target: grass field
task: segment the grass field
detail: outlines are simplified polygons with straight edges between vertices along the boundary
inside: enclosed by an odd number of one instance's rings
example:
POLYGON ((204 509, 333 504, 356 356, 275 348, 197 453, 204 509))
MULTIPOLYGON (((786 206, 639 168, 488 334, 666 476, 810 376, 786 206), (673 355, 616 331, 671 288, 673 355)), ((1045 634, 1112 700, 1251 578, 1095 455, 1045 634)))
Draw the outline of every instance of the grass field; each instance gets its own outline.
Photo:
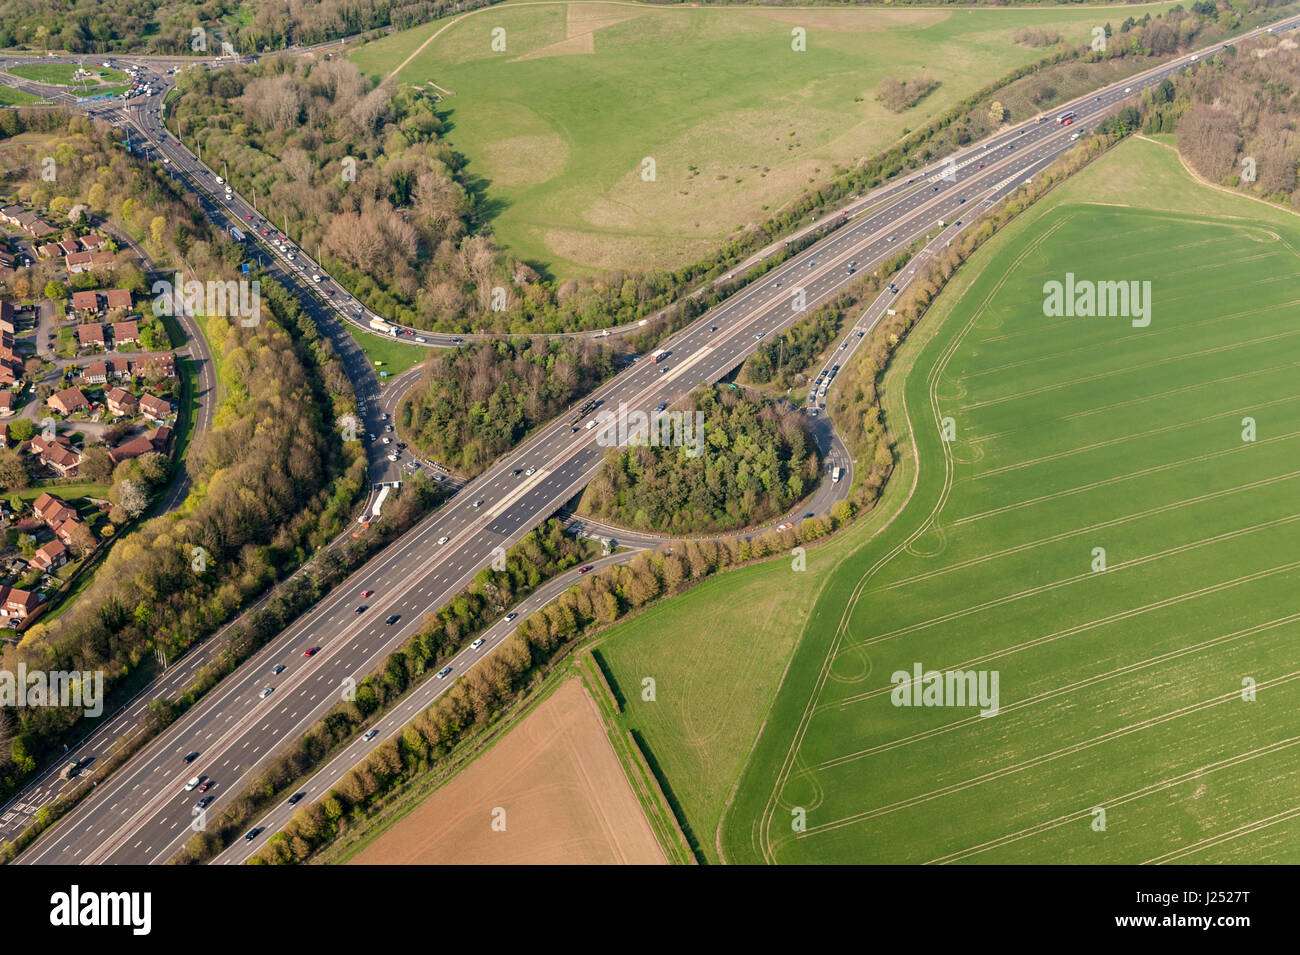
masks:
POLYGON ((91 76, 75 77, 79 68, 76 64, 56 63, 20 65, 9 68, 8 72, 31 81, 47 84, 71 87, 78 89, 125 83, 128 79, 125 73, 115 69, 91 66, 86 67, 91 76))
POLYGON ((891 424, 906 436, 899 392, 916 433, 921 475, 905 507, 887 530, 829 575, 723 826, 723 852, 733 862, 1219 863, 1300 861, 1300 668, 1293 660, 1300 619, 1294 596, 1300 583, 1300 386, 1300 330, 1294 323, 1300 220, 1286 212, 1191 183, 1167 146, 1131 140, 1051 195, 973 257, 903 349, 886 383, 891 424), (1053 318, 1043 315, 1044 284, 1071 272, 1081 279, 1150 280, 1153 320, 1143 329, 1124 318, 1053 318), (891 675, 919 664, 926 670, 999 673, 999 712, 983 719, 972 706, 901 707, 891 703, 891 675), (939 420, 954 420, 956 440, 940 441, 939 420), (1243 440, 1244 418, 1255 419, 1256 440, 1243 440), (795 832, 794 811, 807 812, 804 831, 795 832), (1244 701, 1243 687, 1254 681, 1258 697, 1244 701))
POLYGON ((394 34, 364 46, 351 57, 365 73, 382 77, 415 55, 396 77, 400 82, 444 90, 450 142, 470 159, 469 171, 485 190, 498 239, 521 257, 565 276, 615 268, 678 264, 697 259, 734 231, 761 220, 813 183, 888 145, 973 91, 1046 52, 1010 40, 1020 26, 1050 28, 1073 42, 1086 42, 1094 25, 1167 9, 1171 4, 1127 5, 1112 11, 1063 7, 972 10, 880 9, 669 8, 632 3, 557 2, 502 5, 394 34), (941 84, 915 107, 897 115, 876 100, 877 84, 888 74, 911 80, 926 71, 941 84), (492 30, 504 29, 505 52, 492 51, 492 30), (792 50, 795 29, 806 29, 806 51, 792 50), (654 159, 654 181, 644 181, 642 160, 654 159))
POLYGON ((381 376, 381 382, 385 379, 380 373, 386 373, 386 378, 392 378, 422 361, 430 354, 429 349, 423 346, 408 344, 393 338, 364 332, 349 323, 343 323, 347 329, 375 367, 376 374, 381 376))
POLYGON ((11 87, 0 85, 0 106, 17 106, 28 105, 41 102, 40 98, 11 87))

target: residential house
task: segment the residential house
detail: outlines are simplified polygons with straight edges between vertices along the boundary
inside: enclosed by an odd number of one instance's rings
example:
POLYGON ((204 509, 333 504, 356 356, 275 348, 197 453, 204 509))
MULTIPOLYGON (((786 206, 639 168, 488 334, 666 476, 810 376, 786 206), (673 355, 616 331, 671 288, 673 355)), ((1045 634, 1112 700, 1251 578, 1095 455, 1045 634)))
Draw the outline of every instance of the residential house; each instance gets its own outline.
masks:
POLYGON ((68 562, 69 549, 65 543, 59 540, 52 540, 37 549, 32 559, 32 564, 36 566, 43 571, 48 572, 63 566, 68 562))
MULTIPOLYGON (((139 331, 138 322, 133 320, 112 323, 112 333, 114 348, 119 349, 128 344, 136 344, 139 340, 139 331)), ((110 308, 112 303, 110 298, 110 308)))
POLYGON ((40 602, 40 598, 34 593, 4 585, 0 587, 0 619, 6 620, 11 628, 16 628, 35 612, 40 602))
POLYGON ((88 364, 81 375, 82 380, 88 384, 105 384, 108 378, 107 363, 103 361, 96 361, 88 364))
POLYGON ((173 416, 173 411, 170 402, 152 394, 146 394, 140 398, 139 404, 140 410, 147 419, 156 422, 164 422, 173 416))
POLYGON ((115 465, 124 460, 136 458, 143 454, 152 452, 165 453, 173 431, 170 427, 160 426, 152 431, 138 436, 109 451, 110 460, 115 465))
POLYGON ((48 405, 65 417, 75 411, 88 409, 90 403, 82 391, 75 387, 69 387, 52 395, 47 400, 48 405))
POLYGON ((0 417, 7 417, 12 415, 15 410, 15 395, 10 391, 0 391, 0 417))
POLYGON ((109 413, 114 416, 133 416, 138 412, 139 404, 138 399, 130 392, 119 387, 115 387, 108 390, 106 394, 106 403, 109 413))
POLYGON ((62 254, 58 244, 52 242, 42 244, 37 247, 37 257, 42 260, 56 257, 62 254))
POLYGON ((103 323, 88 323, 77 326, 76 332, 80 348, 97 347, 103 349, 106 345, 105 327, 103 323))
POLYGON ((33 509, 35 516, 51 529, 67 520, 78 520, 77 512, 58 497, 47 492, 40 494, 33 504, 33 509))
POLYGON ((95 251, 103 249, 106 244, 106 237, 97 233, 92 233, 87 235, 80 237, 81 248, 86 251, 95 251))
POLYGON ((55 471, 63 477, 73 476, 80 463, 81 455, 70 443, 66 437, 60 435, 52 439, 39 435, 32 439, 29 446, 32 453, 36 454, 41 464, 55 471))
POLYGON ((72 306, 75 313, 86 313, 93 315, 99 311, 98 293, 94 291, 75 291, 72 295, 72 306))
POLYGON ((175 355, 171 353, 162 353, 156 355, 152 355, 137 364, 137 373, 146 377, 175 378, 175 355))
POLYGON ((129 310, 132 306, 132 295, 129 289, 118 288, 107 290, 105 294, 108 309, 122 309, 129 310))

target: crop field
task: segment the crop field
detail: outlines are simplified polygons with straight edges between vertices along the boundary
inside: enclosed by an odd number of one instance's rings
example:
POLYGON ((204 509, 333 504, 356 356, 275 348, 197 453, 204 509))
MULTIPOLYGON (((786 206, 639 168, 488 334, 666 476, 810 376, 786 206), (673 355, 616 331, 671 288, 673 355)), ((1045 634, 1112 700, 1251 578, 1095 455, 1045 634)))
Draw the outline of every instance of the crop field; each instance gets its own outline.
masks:
POLYGON ((1036 863, 1300 862, 1300 603, 1300 326, 1297 322, 1300 221, 1283 211, 1193 184, 1164 145, 1133 140, 1051 194, 972 258, 903 349, 896 368, 920 455, 919 480, 896 521, 827 580, 723 827, 723 854, 733 862, 1036 863), (1048 283, 1070 281, 1150 282, 1149 316, 1071 317, 1044 314, 1048 283), (962 681, 911 676, 965 673, 962 681))
POLYGON ((504 4, 394 34, 364 46, 350 57, 363 71, 440 93, 451 144, 469 159, 468 172, 485 191, 496 237, 514 253, 561 276, 618 268, 672 267, 699 258, 728 236, 767 216, 812 184, 887 146, 971 92, 1047 52, 1012 40, 1019 27, 1050 29, 1073 43, 1087 41, 1094 26, 1168 8, 1170 4, 1128 5, 1112 10, 1044 7, 976 10, 703 8, 605 2, 504 4), (939 85, 917 104, 901 113, 890 112, 877 98, 878 83, 888 75, 911 81, 926 73, 939 85), (806 31, 806 51, 792 50, 799 29, 806 31))

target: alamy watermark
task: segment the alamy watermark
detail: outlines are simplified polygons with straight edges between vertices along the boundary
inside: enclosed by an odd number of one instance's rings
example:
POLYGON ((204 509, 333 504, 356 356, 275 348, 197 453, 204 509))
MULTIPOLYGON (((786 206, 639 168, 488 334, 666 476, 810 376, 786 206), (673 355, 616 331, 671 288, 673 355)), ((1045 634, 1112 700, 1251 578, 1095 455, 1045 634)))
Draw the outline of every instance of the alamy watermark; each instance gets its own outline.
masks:
POLYGON ((81 708, 86 716, 97 717, 102 714, 104 698, 103 686, 104 678, 103 671, 58 671, 28 670, 25 663, 19 663, 16 672, 0 669, 0 707, 36 707, 55 706, 69 708, 81 708))
POLYGON ((155 296, 153 307, 155 315, 175 316, 186 313, 210 316, 239 317, 242 327, 256 327, 260 322, 260 280, 200 281, 196 279, 186 282, 181 273, 177 271, 174 282, 160 280, 153 283, 151 290, 155 296))
POLYGON ((1076 280, 1074 273, 1067 271, 1064 283, 1052 280, 1043 284, 1044 295, 1043 314, 1048 317, 1129 317, 1133 327, 1147 327, 1151 320, 1151 282, 1134 280, 1126 281, 1104 281, 1076 280))
POLYGON ((891 701, 895 707, 979 707, 979 717, 993 717, 999 712, 999 671, 961 671, 924 671, 922 663, 916 662, 911 673, 900 669, 892 674, 890 681, 895 687, 891 694, 891 701))
POLYGON ((640 410, 629 410, 626 403, 620 403, 617 413, 607 410, 599 411, 591 425, 597 429, 597 444, 602 447, 624 447, 642 444, 653 447, 680 446, 686 448, 686 457, 699 457, 704 451, 704 411, 657 410, 652 415, 640 410))

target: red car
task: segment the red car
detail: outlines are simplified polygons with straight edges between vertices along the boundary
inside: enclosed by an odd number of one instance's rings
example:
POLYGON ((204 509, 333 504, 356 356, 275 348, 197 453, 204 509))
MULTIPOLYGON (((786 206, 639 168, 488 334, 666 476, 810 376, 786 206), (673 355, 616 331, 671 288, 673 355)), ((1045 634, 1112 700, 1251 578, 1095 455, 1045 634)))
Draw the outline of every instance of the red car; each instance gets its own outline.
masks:
POLYGON ((245 219, 251 221, 251 214, 245 214, 245 219))
POLYGON ((213 784, 213 780, 210 779, 205 781, 198 787, 198 791, 202 792, 206 792, 213 784))
POLYGON ((585 574, 591 571, 594 568, 590 565, 586 565, 581 567, 579 571, 580 574, 585 574))
POLYGON ((368 598, 372 596, 374 592, 373 590, 364 590, 361 595, 362 598, 368 598))
POLYGON ((985 163, 979 163, 978 166, 979 170, 980 169, 984 168, 985 163))
POLYGON ((266 229, 262 229, 261 231, 261 235, 263 236, 267 236, 268 235, 268 231, 266 229))
POLYGON ((304 653, 304 656, 310 657, 317 653, 320 648, 319 646, 315 646, 307 649, 304 653))

